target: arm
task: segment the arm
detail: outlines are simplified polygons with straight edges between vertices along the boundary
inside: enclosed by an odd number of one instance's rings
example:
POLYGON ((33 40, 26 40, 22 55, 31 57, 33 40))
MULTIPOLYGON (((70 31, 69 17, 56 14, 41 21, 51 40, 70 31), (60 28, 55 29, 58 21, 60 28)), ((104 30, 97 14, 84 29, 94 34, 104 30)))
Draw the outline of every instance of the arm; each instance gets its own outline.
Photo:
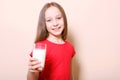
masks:
POLYGON ((75 62, 74 64, 75 60, 75 57, 73 57, 71 63, 71 80, 74 80, 75 77, 74 72, 74 68, 75 62))
POLYGON ((27 78, 27 80, 38 80, 39 76, 39 72, 34 72, 28 71, 27 78))
POLYGON ((73 78, 73 74, 72 65, 72 61, 71 64, 71 80, 75 80, 73 78))

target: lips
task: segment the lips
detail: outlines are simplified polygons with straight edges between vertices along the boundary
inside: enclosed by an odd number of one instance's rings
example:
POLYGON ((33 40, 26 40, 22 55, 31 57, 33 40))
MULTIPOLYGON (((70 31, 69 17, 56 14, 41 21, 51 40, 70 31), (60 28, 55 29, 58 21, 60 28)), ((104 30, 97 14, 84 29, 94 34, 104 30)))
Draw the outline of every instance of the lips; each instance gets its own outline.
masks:
POLYGON ((60 30, 61 27, 58 27, 51 30, 57 31, 60 30))

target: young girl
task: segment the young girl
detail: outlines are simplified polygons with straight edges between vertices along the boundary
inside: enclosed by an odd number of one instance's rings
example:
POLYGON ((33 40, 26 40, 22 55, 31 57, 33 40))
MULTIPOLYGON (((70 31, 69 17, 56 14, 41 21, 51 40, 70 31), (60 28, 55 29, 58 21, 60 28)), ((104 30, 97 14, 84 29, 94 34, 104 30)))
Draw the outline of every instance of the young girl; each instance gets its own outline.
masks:
POLYGON ((38 25, 36 38, 35 43, 37 45, 39 45, 39 43, 43 43, 47 44, 46 57, 45 61, 45 65, 43 69, 41 69, 40 64, 41 66, 41 62, 40 62, 36 59, 32 57, 32 53, 30 54, 31 56, 29 60, 29 67, 28 71, 27 80, 70 80, 71 76, 71 62, 73 55, 74 57, 75 52, 74 48, 67 40, 66 42, 67 30, 67 22, 66 15, 63 8, 57 3, 53 2, 45 4, 40 13, 38 25))

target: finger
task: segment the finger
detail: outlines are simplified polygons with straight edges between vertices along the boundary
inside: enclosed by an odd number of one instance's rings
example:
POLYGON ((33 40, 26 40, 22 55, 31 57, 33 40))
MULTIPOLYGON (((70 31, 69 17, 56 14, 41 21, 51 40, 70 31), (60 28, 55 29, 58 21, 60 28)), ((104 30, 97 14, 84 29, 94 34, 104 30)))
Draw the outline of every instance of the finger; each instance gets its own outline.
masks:
POLYGON ((40 71, 44 70, 42 69, 44 68, 40 66, 38 69, 40 71))
POLYGON ((35 70, 39 68, 40 68, 40 64, 37 64, 30 67, 34 70, 35 70))
POLYGON ((30 57, 29 59, 30 63, 32 61, 38 60, 36 58, 30 57))
POLYGON ((37 70, 38 67, 39 69, 39 66, 37 65, 33 65, 35 66, 28 66, 28 70, 37 70))
POLYGON ((40 72, 37 70, 28 70, 31 72, 40 72))
POLYGON ((29 66, 40 65, 40 62, 38 61, 32 61, 34 62, 30 62, 29 65, 29 66))
POLYGON ((38 72, 36 71, 40 72, 44 69, 39 65, 41 64, 39 64, 32 66, 28 66, 29 71, 34 72, 38 72))

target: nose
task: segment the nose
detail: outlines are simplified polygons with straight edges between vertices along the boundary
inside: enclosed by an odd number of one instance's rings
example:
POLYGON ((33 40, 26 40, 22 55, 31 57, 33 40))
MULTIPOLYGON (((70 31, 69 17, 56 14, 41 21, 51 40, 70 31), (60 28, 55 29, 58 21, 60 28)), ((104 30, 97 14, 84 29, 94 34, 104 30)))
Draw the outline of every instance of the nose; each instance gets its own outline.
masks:
POLYGON ((53 20, 53 26, 58 26, 58 21, 57 20, 53 20))

